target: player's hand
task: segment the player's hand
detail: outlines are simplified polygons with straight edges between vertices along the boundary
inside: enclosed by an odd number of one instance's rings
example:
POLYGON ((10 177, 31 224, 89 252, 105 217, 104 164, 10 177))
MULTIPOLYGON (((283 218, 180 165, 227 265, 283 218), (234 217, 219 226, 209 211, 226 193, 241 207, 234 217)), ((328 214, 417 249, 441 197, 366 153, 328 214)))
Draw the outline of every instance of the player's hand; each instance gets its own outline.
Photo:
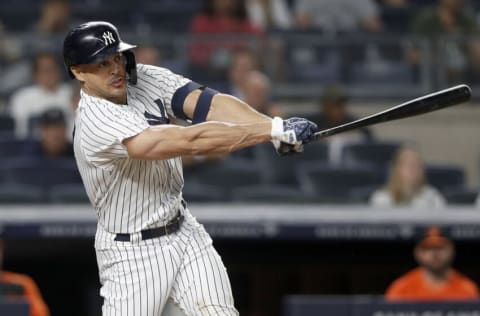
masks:
POLYGON ((303 152, 303 144, 299 143, 293 145, 281 142, 278 145, 278 147, 274 145, 276 151, 279 156, 291 155, 296 154, 303 152))
POLYGON ((311 139, 317 129, 317 125, 314 123, 303 118, 293 117, 283 121, 281 118, 275 117, 272 122, 272 142, 276 150, 279 155, 285 155, 303 152, 303 144, 308 143, 311 139))
POLYGON ((302 118, 295 117, 284 120, 278 117, 272 118, 272 127, 271 132, 272 140, 292 145, 296 145, 297 143, 304 144, 308 143, 311 139, 318 128, 316 124, 306 119, 302 118))
POLYGON ((284 130, 293 130, 296 136, 296 140, 301 142, 303 146, 303 144, 310 142, 313 136, 318 128, 317 124, 306 119, 297 117, 293 117, 283 121, 284 130))

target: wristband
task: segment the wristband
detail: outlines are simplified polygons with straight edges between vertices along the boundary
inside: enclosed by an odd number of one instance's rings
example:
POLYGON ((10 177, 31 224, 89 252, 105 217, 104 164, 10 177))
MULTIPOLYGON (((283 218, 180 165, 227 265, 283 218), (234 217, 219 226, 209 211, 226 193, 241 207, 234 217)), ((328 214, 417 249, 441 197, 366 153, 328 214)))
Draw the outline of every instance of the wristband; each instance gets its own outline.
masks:
POLYGON ((293 145, 297 143, 297 139, 294 129, 284 130, 284 121, 279 117, 274 117, 272 120, 272 126, 271 133, 272 139, 281 142, 293 145))

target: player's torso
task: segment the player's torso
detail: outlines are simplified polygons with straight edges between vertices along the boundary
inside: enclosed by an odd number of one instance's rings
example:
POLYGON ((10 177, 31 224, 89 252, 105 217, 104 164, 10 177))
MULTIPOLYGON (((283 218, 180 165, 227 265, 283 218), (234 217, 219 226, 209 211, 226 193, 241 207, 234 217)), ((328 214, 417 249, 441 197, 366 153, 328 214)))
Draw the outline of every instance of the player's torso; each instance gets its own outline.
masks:
MULTIPOLYGON (((83 119, 93 119, 83 117, 82 107, 95 105, 82 103, 88 102, 87 98, 82 98, 77 113, 74 145, 77 162, 88 195, 97 212, 98 218, 101 225, 110 232, 131 233, 162 224, 174 215, 180 202, 183 185, 183 179, 181 158, 177 158, 165 160, 135 160, 127 157, 113 160, 112 163, 99 167, 88 161, 82 148, 82 133, 96 133, 81 124, 83 119)), ((140 74, 136 86, 128 85, 128 107, 142 116, 150 126, 169 123, 168 115, 164 100, 160 89, 140 74)), ((98 122, 98 128, 101 128, 101 122, 98 122)))

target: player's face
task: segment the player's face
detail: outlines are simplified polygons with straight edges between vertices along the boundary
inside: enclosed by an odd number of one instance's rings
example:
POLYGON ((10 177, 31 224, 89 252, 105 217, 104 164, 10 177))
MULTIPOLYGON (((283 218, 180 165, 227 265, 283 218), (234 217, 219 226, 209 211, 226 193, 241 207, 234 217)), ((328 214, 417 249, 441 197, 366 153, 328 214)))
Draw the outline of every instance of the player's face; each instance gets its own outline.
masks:
POLYGON ((81 65, 72 67, 72 70, 76 76, 83 84, 83 88, 86 93, 102 98, 106 99, 115 103, 124 104, 126 103, 126 77, 125 60, 122 54, 117 53, 98 63, 81 65))
POLYGON ((445 245, 434 247, 421 247, 417 248, 415 254, 416 258, 420 265, 426 269, 434 274, 441 275, 445 273, 449 270, 454 254, 453 246, 450 244, 445 244, 445 245))

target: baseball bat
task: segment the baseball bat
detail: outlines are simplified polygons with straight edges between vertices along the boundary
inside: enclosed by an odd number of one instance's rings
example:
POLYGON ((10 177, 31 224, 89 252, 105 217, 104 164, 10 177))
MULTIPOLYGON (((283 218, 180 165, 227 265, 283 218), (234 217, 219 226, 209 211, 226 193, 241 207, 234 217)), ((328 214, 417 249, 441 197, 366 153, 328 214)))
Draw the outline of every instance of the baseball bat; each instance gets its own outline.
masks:
POLYGON ((355 121, 317 132, 313 136, 312 140, 319 140, 326 137, 356 129, 376 124, 414 116, 434 111, 462 103, 468 101, 471 97, 471 90, 469 86, 463 84, 439 91, 414 99, 388 109, 360 119, 356 120, 355 121))

